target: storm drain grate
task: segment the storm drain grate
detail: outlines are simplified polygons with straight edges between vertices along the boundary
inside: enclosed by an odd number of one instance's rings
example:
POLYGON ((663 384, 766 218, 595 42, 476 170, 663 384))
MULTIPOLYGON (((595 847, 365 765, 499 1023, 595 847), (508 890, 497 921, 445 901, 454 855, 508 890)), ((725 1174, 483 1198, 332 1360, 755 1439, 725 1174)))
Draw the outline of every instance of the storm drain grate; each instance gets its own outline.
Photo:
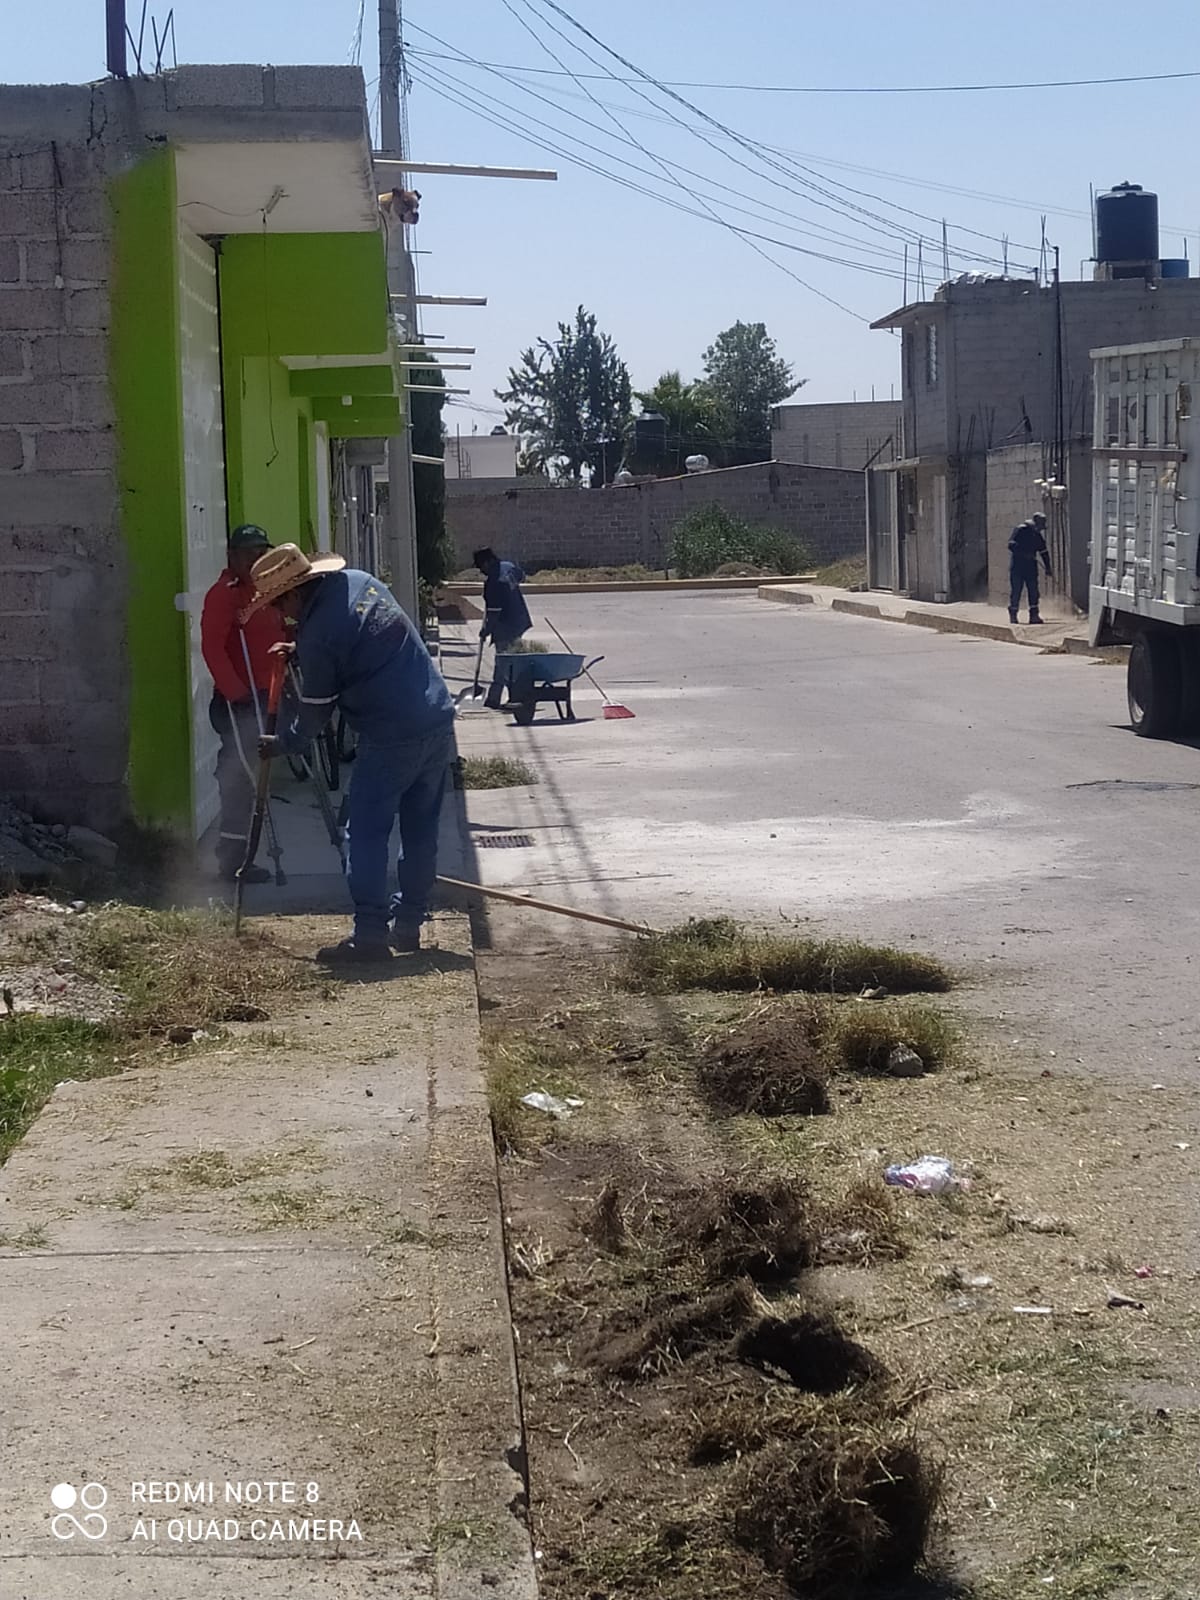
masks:
POLYGON ((485 835, 476 837, 474 841, 476 846, 482 848, 511 849, 532 847, 535 841, 531 835, 519 833, 485 835))

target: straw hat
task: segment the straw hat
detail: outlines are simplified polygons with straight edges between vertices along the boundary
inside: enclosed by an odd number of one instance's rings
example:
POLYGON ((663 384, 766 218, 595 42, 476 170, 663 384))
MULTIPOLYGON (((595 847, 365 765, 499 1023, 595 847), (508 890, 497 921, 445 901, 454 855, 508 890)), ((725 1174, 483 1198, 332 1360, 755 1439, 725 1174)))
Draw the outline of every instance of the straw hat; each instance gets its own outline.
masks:
POLYGON ((250 573, 255 586, 255 594, 243 613, 244 621, 264 606, 273 603, 285 594, 312 579, 343 570, 346 566, 346 560, 339 555, 323 554, 311 559, 293 543, 284 543, 269 550, 254 563, 250 573))

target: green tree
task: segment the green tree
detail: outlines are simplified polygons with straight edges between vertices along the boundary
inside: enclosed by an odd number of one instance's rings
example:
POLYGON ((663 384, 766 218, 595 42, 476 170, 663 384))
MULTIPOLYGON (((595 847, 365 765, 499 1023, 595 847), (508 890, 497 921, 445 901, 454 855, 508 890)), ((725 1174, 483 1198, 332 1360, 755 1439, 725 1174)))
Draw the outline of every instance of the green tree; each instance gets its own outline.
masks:
MULTIPOLYGON (((724 448, 728 439, 729 423, 722 401, 704 380, 684 382, 679 370, 664 372, 651 390, 637 393, 635 397, 645 412, 658 412, 666 421, 666 454, 661 462, 646 462, 647 468, 668 473, 682 473, 687 456, 705 453, 716 466, 722 464, 724 448)), ((636 469, 640 463, 635 454, 631 459, 636 469)))
POLYGON ((720 403, 728 419, 731 440, 743 457, 748 453, 763 459, 770 453, 770 409, 795 393, 805 380, 795 378, 791 365, 779 356, 775 341, 769 336, 765 324, 738 322, 718 335, 703 357, 707 384, 720 403))
MULTIPOLYGON (((438 586, 449 576, 453 566, 453 555, 445 528, 445 477, 444 468, 413 462, 413 475, 415 527, 419 578, 425 585, 438 586)), ((412 447, 414 455, 444 457, 444 432, 442 416, 445 399, 445 377, 431 368, 410 367, 411 381, 416 387, 409 391, 412 425, 412 447)), ((428 353, 423 351, 410 354, 409 360, 423 360, 428 353)))
POLYGON ((596 317, 579 306, 573 324, 559 323, 555 340, 542 339, 522 353, 519 364, 509 371, 509 388, 496 394, 506 409, 507 422, 525 441, 526 451, 578 484, 587 468, 593 484, 609 482, 621 458, 626 430, 633 409, 630 377, 610 337, 597 331, 596 317))

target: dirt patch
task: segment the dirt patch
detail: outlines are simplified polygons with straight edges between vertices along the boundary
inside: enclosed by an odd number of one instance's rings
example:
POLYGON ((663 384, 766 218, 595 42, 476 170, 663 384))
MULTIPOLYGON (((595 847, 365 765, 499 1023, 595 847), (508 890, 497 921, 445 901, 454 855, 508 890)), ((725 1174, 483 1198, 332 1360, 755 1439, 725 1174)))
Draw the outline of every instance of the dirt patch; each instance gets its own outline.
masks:
POLYGON ((817 1246, 807 1192, 797 1181, 771 1178, 756 1186, 744 1179, 723 1181, 683 1195, 678 1202, 673 1244, 680 1258, 694 1251, 701 1261, 704 1275, 713 1280, 744 1276, 761 1285, 793 1279, 817 1257, 817 1246))
POLYGON ((816 1115, 831 1110, 829 1087, 830 1069, 815 1040, 812 1013, 796 1008, 787 1008, 754 1018, 712 1041, 698 1060, 698 1079, 710 1103, 721 1112, 777 1116, 789 1114, 816 1115))
POLYGON ((784 1318, 765 1318, 743 1333, 734 1346, 739 1359, 781 1377, 809 1394, 827 1395, 886 1377, 886 1368, 870 1351, 848 1336, 829 1312, 806 1310, 784 1318))

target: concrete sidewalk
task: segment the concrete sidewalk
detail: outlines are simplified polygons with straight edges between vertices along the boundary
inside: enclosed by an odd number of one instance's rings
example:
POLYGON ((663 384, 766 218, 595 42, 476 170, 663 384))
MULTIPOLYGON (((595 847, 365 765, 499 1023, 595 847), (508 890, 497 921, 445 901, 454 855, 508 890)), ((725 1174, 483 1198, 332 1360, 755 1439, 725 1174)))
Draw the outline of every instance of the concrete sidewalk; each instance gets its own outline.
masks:
MULTIPOLYGON (((445 912, 432 925, 435 950, 281 1000, 269 1023, 235 1026, 221 1043, 164 1053, 160 1064, 89 1084, 64 1084, 0 1174, 0 1332, 7 1368, 0 1413, 0 1593, 8 1600, 241 1600, 475 1597, 533 1600, 537 1588, 525 1512, 524 1461, 495 1159, 479 1057, 474 965, 465 917, 445 912)), ((259 925, 299 953, 345 933, 344 919, 290 914, 291 905, 345 896, 327 840, 303 791, 279 809, 290 886, 254 890, 259 925)))
POLYGON ((1048 601, 1042 608, 1046 621, 1043 625, 1010 624, 1005 608, 984 603, 961 602, 950 604, 917 601, 880 591, 851 591, 818 584, 765 585, 757 590, 758 598, 793 605, 812 605, 852 615, 925 627, 941 633, 953 633, 1030 646, 1055 653, 1113 655, 1113 649, 1090 650, 1086 617, 1054 611, 1055 602, 1048 601))

